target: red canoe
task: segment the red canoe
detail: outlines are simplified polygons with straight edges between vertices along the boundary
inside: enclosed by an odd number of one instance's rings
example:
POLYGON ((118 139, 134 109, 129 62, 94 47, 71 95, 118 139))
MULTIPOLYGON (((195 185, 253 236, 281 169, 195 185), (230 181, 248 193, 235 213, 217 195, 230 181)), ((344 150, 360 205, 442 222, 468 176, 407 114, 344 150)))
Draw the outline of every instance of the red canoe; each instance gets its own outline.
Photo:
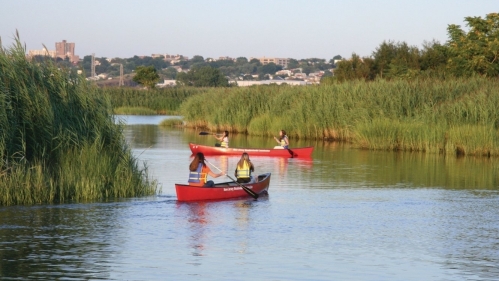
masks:
POLYGON ((201 145, 197 144, 189 143, 189 146, 193 154, 201 152, 205 155, 236 155, 240 156, 244 152, 248 153, 250 157, 251 156, 264 156, 287 157, 295 158, 298 157, 311 157, 314 147, 306 147, 286 149, 267 149, 245 148, 228 148, 209 146, 201 145))
MULTIPOLYGON (((240 185, 234 182, 226 182, 224 183, 218 183, 213 187, 202 187, 192 186, 185 184, 175 184, 178 201, 191 201, 214 200, 247 197, 251 197, 243 189, 240 185)), ((271 173, 258 175, 258 181, 254 183, 245 183, 243 185, 258 194, 266 193, 268 189, 270 181, 271 173)))

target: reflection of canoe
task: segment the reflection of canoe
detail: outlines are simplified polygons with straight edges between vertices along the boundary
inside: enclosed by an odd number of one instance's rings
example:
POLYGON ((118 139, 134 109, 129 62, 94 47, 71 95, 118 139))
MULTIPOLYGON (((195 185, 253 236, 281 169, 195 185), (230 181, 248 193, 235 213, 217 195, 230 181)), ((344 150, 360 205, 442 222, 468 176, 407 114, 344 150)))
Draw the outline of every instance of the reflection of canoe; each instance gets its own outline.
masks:
MULTIPOLYGON (((175 184, 178 201, 190 201, 213 200, 236 198, 243 197, 250 197, 236 182, 226 182, 224 183, 218 183, 213 187, 204 187, 190 186, 186 184, 175 184)), ((259 194, 267 192, 270 181, 271 173, 258 175, 258 181, 254 183, 246 183, 242 184, 255 192, 255 193, 259 194)))
POLYGON ((313 151, 313 147, 306 147, 286 149, 267 149, 245 148, 227 148, 208 146, 190 143, 189 144, 190 148, 193 154, 201 152, 205 155, 236 155, 240 156, 244 152, 248 153, 251 156, 265 156, 288 157, 310 157, 313 151))

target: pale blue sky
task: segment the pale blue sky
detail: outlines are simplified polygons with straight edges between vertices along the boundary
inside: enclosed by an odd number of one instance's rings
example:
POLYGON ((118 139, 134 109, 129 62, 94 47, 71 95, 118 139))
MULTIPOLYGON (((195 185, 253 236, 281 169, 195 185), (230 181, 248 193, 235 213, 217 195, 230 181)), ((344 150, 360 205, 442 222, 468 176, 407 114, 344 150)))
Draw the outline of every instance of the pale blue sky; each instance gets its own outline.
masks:
POLYGON ((59 0, 0 0, 0 35, 3 47, 10 47, 16 28, 28 49, 41 49, 43 43, 50 49, 55 49, 55 42, 65 40, 76 43, 75 53, 81 57, 94 53, 98 57, 131 57, 135 55, 150 55, 154 53, 182 54, 187 56, 200 55, 205 58, 225 56, 236 57, 287 57, 299 59, 315 57, 329 60, 337 54, 348 58, 354 52, 362 56, 368 56, 385 40, 404 41, 411 45, 421 46, 424 41, 437 40, 444 43, 448 38, 446 29, 448 24, 458 24, 464 26, 463 19, 468 16, 484 16, 489 13, 499 12, 499 0, 419 0, 415 1, 395 0, 252 0, 176 0, 142 0, 138 1, 122 0, 85 0, 81 1, 59 0))

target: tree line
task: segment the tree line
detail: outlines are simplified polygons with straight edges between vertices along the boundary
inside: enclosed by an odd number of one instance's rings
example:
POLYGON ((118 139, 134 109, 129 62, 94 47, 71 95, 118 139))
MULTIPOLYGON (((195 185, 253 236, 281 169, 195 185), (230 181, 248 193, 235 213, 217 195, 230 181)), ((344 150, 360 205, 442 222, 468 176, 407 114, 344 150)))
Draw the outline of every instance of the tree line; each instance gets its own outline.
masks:
MULTIPOLYGON (((499 77, 499 13, 491 13, 483 17, 466 17, 465 21, 470 30, 466 31, 458 25, 450 24, 447 29, 449 39, 444 44, 434 40, 430 42, 424 42, 421 48, 411 46, 405 42, 385 41, 380 44, 370 56, 361 57, 354 52, 348 61, 337 55, 328 61, 318 58, 298 59, 289 59, 288 69, 297 69, 306 74, 318 71, 324 71, 325 73, 321 82, 330 83, 359 79, 367 81, 378 79, 386 79, 426 77, 439 78, 470 76, 477 75, 489 77, 499 77), (334 70, 334 75, 329 70, 334 70)), ((143 76, 152 77, 155 82, 165 79, 174 79, 180 85, 203 86, 228 86, 227 77, 245 80, 261 80, 282 70, 282 66, 271 63, 264 65, 257 59, 248 59, 244 57, 239 57, 235 59, 222 59, 216 60, 197 55, 188 60, 184 59, 173 65, 162 57, 147 57, 117 58, 110 60, 104 57, 94 59, 100 62, 95 69, 97 74, 105 73, 112 77, 119 76, 120 64, 124 66, 124 74, 142 74, 133 80, 148 87, 153 87, 152 82, 143 80, 143 76)), ((56 63, 67 68, 82 69, 88 78, 91 72, 91 56, 85 56, 78 66, 72 66, 68 59, 55 59, 56 63)), ((34 57, 40 62, 49 58, 34 57)))
POLYGON ((479 17, 466 17, 465 21, 470 30, 464 31, 459 25, 453 24, 449 25, 447 29, 449 40, 443 44, 437 41, 425 42, 420 50, 415 46, 410 46, 405 42, 383 41, 370 57, 361 57, 354 53, 350 59, 341 61, 335 70, 334 77, 326 78, 326 82, 353 80, 359 79, 369 81, 377 79, 386 79, 428 77, 438 78, 455 77, 468 77, 476 75, 487 77, 499 77, 499 13, 490 13, 483 18, 479 17))
MULTIPOLYGON (((242 78, 246 80, 257 79, 262 79, 268 74, 274 75, 277 71, 282 70, 282 66, 271 63, 264 65, 257 59, 253 58, 239 57, 235 59, 221 59, 215 60, 211 58, 205 58, 200 55, 196 55, 189 59, 184 59, 174 64, 164 59, 164 57, 136 56, 129 58, 115 58, 109 59, 105 57, 96 57, 94 58, 98 63, 95 68, 96 74, 100 74, 105 73, 113 77, 119 76, 120 72, 120 65, 123 65, 124 74, 130 74, 135 72, 138 67, 146 67, 153 66, 162 79, 175 79, 179 71, 174 67, 180 67, 181 70, 187 71, 193 68, 209 67, 219 69, 223 75, 233 78, 242 78), (258 78, 253 78, 253 75, 258 75, 258 78)), ((289 59, 288 69, 300 68, 302 72, 309 74, 309 73, 322 70, 328 70, 335 67, 334 61, 341 59, 340 54, 327 61, 324 59, 315 58, 299 59, 289 59)), ((59 58, 53 59, 42 56, 35 56, 35 60, 41 62, 47 60, 51 60, 55 62, 60 66, 68 68, 75 68, 83 70, 88 78, 91 74, 91 56, 87 55, 80 61, 78 65, 71 65, 69 58, 63 59, 59 58)))

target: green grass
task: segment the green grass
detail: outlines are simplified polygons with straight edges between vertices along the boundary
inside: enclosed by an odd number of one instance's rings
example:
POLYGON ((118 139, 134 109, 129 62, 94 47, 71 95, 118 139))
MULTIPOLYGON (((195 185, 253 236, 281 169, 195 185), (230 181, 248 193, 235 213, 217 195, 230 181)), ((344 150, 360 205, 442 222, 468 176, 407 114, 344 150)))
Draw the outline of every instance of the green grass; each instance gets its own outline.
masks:
POLYGON ((148 108, 142 107, 118 107, 113 110, 114 112, 114 114, 121 115, 157 115, 158 113, 154 110, 148 108))
POLYGON ((169 119, 165 119, 160 122, 159 126, 166 127, 177 127, 182 126, 184 125, 184 121, 180 118, 173 118, 169 119))
POLYGON ((96 88, 85 81, 83 77, 56 67, 48 63, 40 64, 29 61, 25 56, 25 52, 18 38, 16 45, 8 49, 1 47, 0 53, 0 205, 51 203, 72 201, 95 200, 156 194, 157 184, 148 180, 146 168, 140 168, 126 144, 121 126, 115 124, 109 99, 96 88))
POLYGON ((105 87, 98 90, 102 95, 106 95, 108 96, 115 111, 121 108, 147 108, 157 113, 155 114, 172 115, 177 115, 181 103, 190 97, 207 91, 208 90, 205 88, 174 87, 166 88, 145 90, 132 88, 120 87, 105 87))
POLYGON ((430 153, 499 156, 499 142, 498 138, 499 120, 499 80, 478 78, 441 80, 431 79, 417 79, 410 81, 390 81, 380 80, 369 83, 358 81, 326 85, 299 87, 279 87, 275 86, 221 89, 217 88, 209 89, 206 93, 190 97, 180 106, 180 112, 188 126, 205 128, 213 130, 226 130, 264 136, 275 135, 281 129, 286 130, 291 138, 327 139, 353 143, 360 148, 380 150, 420 151, 430 153))

